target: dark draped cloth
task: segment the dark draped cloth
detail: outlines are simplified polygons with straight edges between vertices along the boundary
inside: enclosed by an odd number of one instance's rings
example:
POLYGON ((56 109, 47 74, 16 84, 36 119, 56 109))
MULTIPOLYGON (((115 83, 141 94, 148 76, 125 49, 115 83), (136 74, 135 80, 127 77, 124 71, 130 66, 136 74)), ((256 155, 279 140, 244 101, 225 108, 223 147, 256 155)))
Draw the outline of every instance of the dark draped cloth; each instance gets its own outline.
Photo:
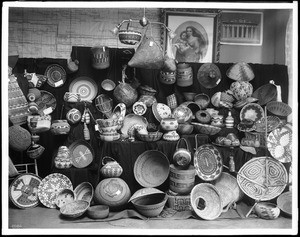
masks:
MULTIPOLYGON (((41 136, 38 143, 45 147, 44 154, 37 160, 39 173, 42 178, 53 172, 58 172, 63 173, 71 179, 74 187, 84 181, 90 181, 95 188, 102 178, 99 172, 101 167, 101 161, 104 155, 110 155, 120 163, 124 170, 121 177, 125 180, 133 191, 140 187, 134 178, 133 171, 134 160, 144 151, 151 149, 157 149, 165 152, 170 161, 176 146, 176 142, 170 142, 161 140, 156 143, 145 143, 138 141, 131 143, 118 141, 114 142, 103 142, 98 139, 94 127, 95 123, 93 118, 88 126, 90 132, 91 138, 89 142, 93 148, 95 153, 94 160, 88 167, 80 169, 73 167, 69 169, 55 169, 53 161, 57 153, 58 147, 64 145, 68 146, 75 141, 83 138, 83 124, 79 122, 78 124, 72 125, 69 135, 53 135, 50 131, 38 134, 41 136)), ((69 91, 70 83, 78 77, 85 76, 92 78, 96 83, 98 87, 98 95, 106 92, 102 89, 101 84, 103 80, 108 78, 114 81, 117 86, 122 79, 122 66, 130 60, 134 53, 134 49, 119 49, 111 48, 109 53, 110 57, 110 67, 106 69, 95 69, 92 67, 90 47, 72 47, 71 58, 79 60, 79 68, 77 72, 73 73, 67 73, 67 79, 63 86, 54 88, 46 83, 39 89, 45 90, 53 94, 57 101, 56 109, 51 113, 52 121, 60 118, 64 119, 67 112, 72 108, 76 108, 83 112, 85 106, 83 102, 73 103, 64 102, 63 97, 65 92, 69 91)), ((202 64, 200 63, 190 63, 193 71, 193 85, 186 87, 179 87, 175 84, 171 85, 167 85, 160 82, 159 78, 160 74, 160 70, 143 69, 127 67, 126 72, 128 83, 132 83, 136 77, 140 85, 147 85, 157 90, 156 97, 157 101, 163 103, 167 104, 166 97, 175 92, 178 104, 182 103, 184 99, 182 92, 187 91, 193 91, 197 93, 205 93, 211 98, 216 92, 228 90, 233 81, 226 76, 226 72, 234 63, 216 63, 221 72, 222 78, 220 83, 215 88, 209 89, 204 88, 198 81, 197 76, 198 71, 202 64)), ((288 99, 288 81, 287 66, 274 64, 275 65, 253 64, 249 63, 255 73, 255 78, 250 82, 253 86, 253 91, 272 80, 281 87, 282 93, 282 101, 287 103, 288 99)), ((62 66, 67 70, 67 59, 40 58, 19 58, 17 63, 12 72, 17 75, 20 86, 25 94, 28 89, 28 84, 23 76, 25 68, 30 73, 44 74, 48 66, 54 64, 58 64, 62 66)), ((253 157, 253 155, 238 148, 233 151, 237 171, 246 161, 253 157)), ((19 152, 9 149, 9 154, 15 164, 33 162, 27 157, 26 152, 19 152)), ((86 105, 90 110, 94 119, 100 118, 102 115, 97 109, 94 101, 86 105)), ((228 165, 230 150, 227 148, 222 148, 218 147, 224 160, 224 164, 228 165)), ((145 115, 149 122, 155 121, 152 111, 148 109, 145 115)), ((239 120, 239 110, 232 109, 232 113, 237 123, 239 120)), ((210 142, 214 141, 215 136, 205 137, 202 143, 210 142)), ((188 140, 194 149, 194 134, 188 136, 188 140)), ((227 115, 229 110, 225 108, 218 108, 220 114, 227 115)), ((244 134, 240 134, 235 128, 230 131, 235 133, 241 138, 244 134)), ((114 106, 117 104, 112 93, 108 95, 114 100, 114 106)), ((265 150, 258 150, 258 154, 265 155, 265 150)), ((219 135, 223 133, 225 134, 230 130, 223 129, 219 135)), ((166 182, 162 188, 169 188, 166 182)), ((131 112, 129 107, 127 112, 131 112)), ((23 127, 27 128, 26 123, 23 127)), ((213 107, 210 103, 209 107, 213 107)))

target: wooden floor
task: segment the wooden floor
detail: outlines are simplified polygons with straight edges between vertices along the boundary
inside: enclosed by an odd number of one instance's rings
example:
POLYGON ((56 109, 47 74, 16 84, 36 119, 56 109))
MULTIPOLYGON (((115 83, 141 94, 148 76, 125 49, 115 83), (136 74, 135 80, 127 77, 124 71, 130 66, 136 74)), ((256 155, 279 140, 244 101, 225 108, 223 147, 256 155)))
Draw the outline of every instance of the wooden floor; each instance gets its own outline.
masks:
POLYGON ((237 234, 241 235, 256 234, 296 234, 298 226, 295 231, 295 226, 291 218, 281 216, 274 220, 266 220, 258 218, 253 218, 218 219, 210 221, 204 220, 199 220, 191 218, 183 220, 155 220, 149 219, 143 220, 135 218, 127 218, 111 221, 102 222, 93 220, 86 217, 78 221, 61 219, 59 209, 51 209, 41 206, 29 209, 20 209, 12 207, 8 209, 8 227, 7 232, 14 234, 36 234, 40 235, 47 234, 59 234, 63 233, 74 234, 118 234, 123 235, 128 234, 133 235, 137 234, 148 235, 199 235, 210 235, 237 234))

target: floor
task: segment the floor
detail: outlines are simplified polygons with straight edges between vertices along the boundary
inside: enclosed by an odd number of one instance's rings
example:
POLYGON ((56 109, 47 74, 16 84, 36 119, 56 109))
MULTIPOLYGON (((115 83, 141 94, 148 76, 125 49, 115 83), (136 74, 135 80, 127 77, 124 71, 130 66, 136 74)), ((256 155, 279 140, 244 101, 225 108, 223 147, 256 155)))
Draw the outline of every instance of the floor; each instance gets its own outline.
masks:
POLYGON ((242 218, 220 218, 210 221, 192 218, 177 220, 162 219, 158 220, 152 219, 126 218, 110 221, 105 221, 93 220, 85 215, 77 219, 67 219, 61 218, 60 213, 58 209, 52 209, 41 206, 29 209, 19 209, 11 206, 8 210, 8 231, 13 234, 61 234, 65 232, 69 234, 73 233, 78 234, 82 233, 87 234, 118 234, 125 235, 130 233, 130 235, 140 234, 145 235, 171 235, 186 235, 227 234, 225 233, 244 235, 259 233, 260 234, 291 234, 295 233, 295 224, 291 218, 280 216, 274 220, 266 220, 255 217, 242 218))

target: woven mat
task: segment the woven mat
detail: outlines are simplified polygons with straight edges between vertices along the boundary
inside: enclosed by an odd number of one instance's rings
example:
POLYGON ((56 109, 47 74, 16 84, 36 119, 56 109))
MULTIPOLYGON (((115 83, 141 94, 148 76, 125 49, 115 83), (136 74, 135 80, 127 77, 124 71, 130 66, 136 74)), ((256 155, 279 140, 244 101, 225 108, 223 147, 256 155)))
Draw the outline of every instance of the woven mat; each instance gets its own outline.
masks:
MULTIPOLYGON (((110 212, 108 217, 104 219, 91 219, 85 215, 80 217, 76 219, 69 219, 61 217, 61 223, 77 223, 100 222, 107 222, 122 219, 130 218, 134 218, 144 220, 161 220, 165 219, 172 220, 180 220, 192 218, 202 220, 198 215, 189 210, 179 212, 170 208, 165 207, 159 216, 150 218, 144 216, 139 213, 135 210, 131 209, 126 209, 122 211, 118 212, 110 212)), ((246 213, 249 211, 250 207, 243 203, 237 204, 235 208, 230 209, 226 212, 222 213, 216 220, 229 219, 240 219, 245 218, 246 213)))

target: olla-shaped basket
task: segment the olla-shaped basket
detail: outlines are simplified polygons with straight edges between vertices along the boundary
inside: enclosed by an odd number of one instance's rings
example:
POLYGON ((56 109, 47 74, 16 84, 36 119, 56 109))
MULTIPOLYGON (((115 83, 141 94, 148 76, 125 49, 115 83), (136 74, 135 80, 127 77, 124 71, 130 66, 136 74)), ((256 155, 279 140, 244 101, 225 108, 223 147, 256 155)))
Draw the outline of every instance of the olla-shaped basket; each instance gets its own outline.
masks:
POLYGON ((127 203, 131 196, 131 192, 129 187, 125 181, 123 179, 113 177, 115 178, 106 178, 104 179, 96 186, 94 198, 96 204, 108 205, 112 211, 120 210, 125 208, 127 203))
POLYGON ((111 157, 107 156, 104 156, 102 159, 102 166, 100 170, 101 175, 106 178, 115 177, 119 177, 123 173, 123 169, 117 161, 111 157))

